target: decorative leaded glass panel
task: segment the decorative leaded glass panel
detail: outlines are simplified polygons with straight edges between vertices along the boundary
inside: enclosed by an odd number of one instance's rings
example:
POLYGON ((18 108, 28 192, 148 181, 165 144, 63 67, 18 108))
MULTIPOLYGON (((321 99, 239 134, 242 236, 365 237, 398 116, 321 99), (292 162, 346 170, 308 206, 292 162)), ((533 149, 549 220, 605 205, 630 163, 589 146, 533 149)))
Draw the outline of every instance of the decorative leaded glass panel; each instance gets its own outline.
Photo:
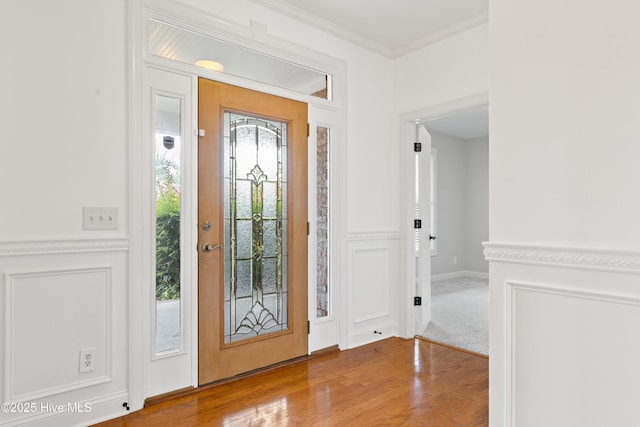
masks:
POLYGON ((328 190, 328 176, 329 170, 328 166, 329 128, 323 127, 317 127, 317 233, 317 318, 325 317, 329 315, 329 309, 328 298, 329 294, 328 279, 329 274, 328 249, 329 245, 328 238, 329 191, 328 190))
POLYGON ((225 139, 228 143, 225 148, 225 179, 229 188, 225 190, 224 213, 229 219, 225 221, 225 234, 229 241, 225 246, 225 308, 224 319, 225 343, 287 329, 287 237, 286 144, 287 124, 234 113, 224 112, 225 139))

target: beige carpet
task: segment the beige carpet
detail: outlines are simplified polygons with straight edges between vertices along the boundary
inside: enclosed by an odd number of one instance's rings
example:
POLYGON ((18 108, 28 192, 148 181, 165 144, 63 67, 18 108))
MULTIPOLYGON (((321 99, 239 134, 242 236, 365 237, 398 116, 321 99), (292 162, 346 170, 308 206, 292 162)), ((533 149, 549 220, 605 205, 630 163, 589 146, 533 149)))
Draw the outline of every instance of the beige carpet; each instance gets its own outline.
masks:
POLYGON ((488 330, 489 298, 488 279, 464 277, 432 282, 432 320, 425 330, 423 336, 428 339, 475 352, 489 355, 488 330))

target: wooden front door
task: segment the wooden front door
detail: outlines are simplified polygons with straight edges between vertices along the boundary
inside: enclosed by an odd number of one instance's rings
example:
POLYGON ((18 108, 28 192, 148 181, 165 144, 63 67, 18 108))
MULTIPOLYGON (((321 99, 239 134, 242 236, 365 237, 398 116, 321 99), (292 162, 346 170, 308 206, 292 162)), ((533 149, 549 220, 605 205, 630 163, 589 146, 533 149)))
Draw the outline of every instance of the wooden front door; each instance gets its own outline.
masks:
POLYGON ((199 227, 199 384, 204 384, 307 354, 307 104, 203 79, 199 83, 199 227))

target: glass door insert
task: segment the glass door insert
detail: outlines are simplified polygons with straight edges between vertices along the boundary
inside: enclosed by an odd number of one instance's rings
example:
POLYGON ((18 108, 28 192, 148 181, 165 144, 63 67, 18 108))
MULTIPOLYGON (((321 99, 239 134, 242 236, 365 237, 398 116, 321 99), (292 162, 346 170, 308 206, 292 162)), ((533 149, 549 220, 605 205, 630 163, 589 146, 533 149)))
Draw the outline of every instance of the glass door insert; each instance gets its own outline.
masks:
POLYGON ((224 342, 228 343, 288 329, 287 252, 288 245, 287 232, 287 123, 267 120, 232 112, 224 112, 225 176, 224 215, 225 244, 224 249, 224 342))

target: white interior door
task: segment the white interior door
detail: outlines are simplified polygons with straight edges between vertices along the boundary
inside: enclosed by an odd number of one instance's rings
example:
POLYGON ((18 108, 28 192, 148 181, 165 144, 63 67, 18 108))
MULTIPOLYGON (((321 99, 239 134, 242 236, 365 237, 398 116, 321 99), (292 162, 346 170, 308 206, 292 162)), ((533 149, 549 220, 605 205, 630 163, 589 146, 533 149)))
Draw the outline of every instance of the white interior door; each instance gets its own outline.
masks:
POLYGON ((415 305, 415 334, 421 335, 431 320, 431 261, 430 238, 431 234, 430 201, 431 182, 430 178, 431 144, 431 137, 422 123, 415 123, 415 141, 420 144, 420 151, 414 150, 413 158, 415 171, 414 190, 415 218, 420 221, 420 228, 414 228, 415 234, 415 241, 414 252, 416 264, 415 273, 415 295, 421 297, 421 305, 415 305))

